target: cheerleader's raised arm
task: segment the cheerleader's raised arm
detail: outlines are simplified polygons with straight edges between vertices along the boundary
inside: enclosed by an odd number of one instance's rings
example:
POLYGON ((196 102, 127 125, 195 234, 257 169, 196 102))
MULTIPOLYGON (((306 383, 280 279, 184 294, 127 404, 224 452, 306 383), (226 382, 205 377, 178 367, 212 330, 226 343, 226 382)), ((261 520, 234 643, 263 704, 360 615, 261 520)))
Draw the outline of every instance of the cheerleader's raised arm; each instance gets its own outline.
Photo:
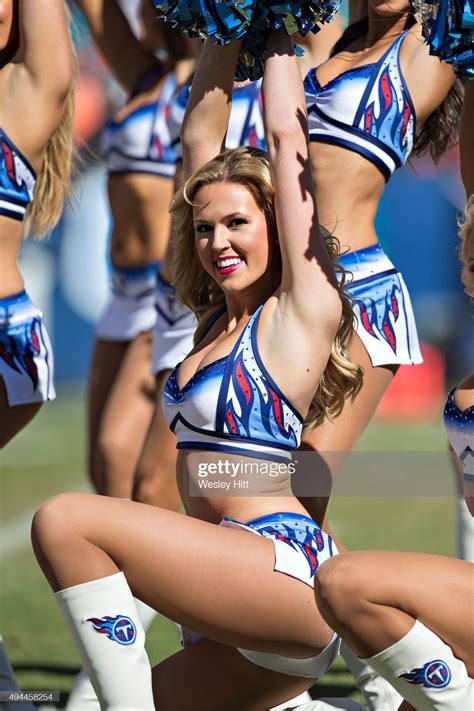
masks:
POLYGON ((302 82, 291 39, 284 32, 273 32, 268 43, 263 84, 263 98, 265 129, 275 194, 275 209, 278 237, 282 259, 282 279, 277 293, 278 303, 272 316, 268 344, 262 350, 275 373, 284 385, 285 392, 295 388, 292 400, 301 403, 303 411, 308 404, 299 400, 302 394, 314 391, 325 368, 341 316, 341 305, 334 272, 319 228, 315 194, 309 158, 306 108, 302 82), (296 358, 309 365, 302 369, 296 384, 294 373, 289 377, 286 364, 296 358), (271 353, 278 353, 278 358, 272 357, 271 353))
POLYGON ((208 39, 199 58, 194 79, 181 130, 181 138, 183 150, 183 165, 184 175, 188 176, 200 168, 223 150, 231 111, 235 67, 240 50, 241 42, 236 42, 224 47, 217 47, 208 39))
POLYGON ((64 0, 19 0, 19 47, 13 62, 2 67, 3 79, 0 89, 3 98, 0 116, 3 123, 15 123, 14 135, 19 137, 23 150, 35 168, 40 166, 43 156, 44 146, 57 126, 62 115, 66 98, 70 90, 73 77, 73 56, 64 0), (18 116, 22 116, 21 127, 18 121, 18 116))

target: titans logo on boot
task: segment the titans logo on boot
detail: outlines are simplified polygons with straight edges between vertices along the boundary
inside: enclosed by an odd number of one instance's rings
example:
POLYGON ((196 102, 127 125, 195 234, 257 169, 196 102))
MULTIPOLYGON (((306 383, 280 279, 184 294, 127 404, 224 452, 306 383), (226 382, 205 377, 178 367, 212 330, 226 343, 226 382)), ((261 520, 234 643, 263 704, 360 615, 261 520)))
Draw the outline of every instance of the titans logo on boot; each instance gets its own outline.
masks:
POLYGON ((399 678, 403 679, 412 684, 421 685, 427 688, 444 688, 451 682, 451 672, 449 667, 443 660, 434 660, 420 667, 399 676, 399 678))
POLYGON ((99 633, 107 635, 109 639, 123 645, 130 645, 134 643, 137 637, 137 633, 135 625, 129 617, 122 615, 118 615, 114 617, 106 616, 99 618, 89 618, 87 621, 91 622, 95 630, 99 633))

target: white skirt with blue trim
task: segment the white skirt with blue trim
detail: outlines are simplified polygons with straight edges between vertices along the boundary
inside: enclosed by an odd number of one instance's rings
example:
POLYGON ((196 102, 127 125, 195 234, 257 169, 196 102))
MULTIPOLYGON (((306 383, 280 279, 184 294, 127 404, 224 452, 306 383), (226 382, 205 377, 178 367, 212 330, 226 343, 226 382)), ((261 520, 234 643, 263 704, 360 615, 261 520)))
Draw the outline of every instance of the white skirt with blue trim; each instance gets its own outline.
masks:
POLYGON ((26 291, 22 292, 0 300, 0 375, 5 385, 9 407, 47 401, 56 398, 54 384, 54 358, 49 336, 43 321, 43 313, 33 304, 26 291))
POLYGON ((112 297, 95 329, 95 337, 100 340, 111 341, 132 341, 141 333, 152 330, 156 322, 155 299, 156 277, 158 264, 155 262, 134 268, 114 268, 112 274, 112 297))
POLYGON ((175 288, 158 276, 155 298, 156 320, 152 337, 152 371, 154 375, 164 371, 171 370, 186 357, 193 348, 193 338, 197 325, 197 320, 193 312, 188 308, 181 304, 177 297, 175 288))
POLYGON ((418 364, 423 363, 412 304, 404 279, 384 252, 379 244, 342 255, 338 260, 341 266, 348 272, 347 281, 347 290, 354 300, 354 311, 356 319, 356 331, 367 351, 374 367, 393 364, 418 364))

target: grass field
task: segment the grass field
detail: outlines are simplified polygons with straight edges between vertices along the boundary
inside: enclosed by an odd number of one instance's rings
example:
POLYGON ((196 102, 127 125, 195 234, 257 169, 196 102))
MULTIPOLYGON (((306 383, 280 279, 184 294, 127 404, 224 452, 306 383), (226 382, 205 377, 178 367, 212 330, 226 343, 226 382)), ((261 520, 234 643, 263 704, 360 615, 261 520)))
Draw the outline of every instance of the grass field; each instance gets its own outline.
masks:
MULTIPOLYGON (((35 508, 49 496, 62 491, 87 489, 84 454, 84 411, 81 393, 77 390, 62 392, 60 398, 43 409, 34 422, 9 445, 1 456, 0 497, 0 628, 19 683, 26 690, 60 690, 62 708, 80 663, 79 656, 68 633, 53 597, 34 559, 29 542, 29 524, 35 508)), ((336 498, 332 506, 335 527, 348 547, 357 549, 384 548, 421 551, 453 555, 455 546, 454 499, 449 497, 411 498, 366 498, 350 496, 336 498)), ((419 451, 442 450, 446 447, 441 421, 433 424, 401 426, 372 425, 360 444, 360 449, 378 451, 412 450, 419 451)), ((153 665, 180 647, 176 632, 167 620, 158 617, 148 635, 148 647, 153 665)), ((317 697, 326 695, 359 697, 342 661, 338 661, 335 666, 312 690, 317 697)))

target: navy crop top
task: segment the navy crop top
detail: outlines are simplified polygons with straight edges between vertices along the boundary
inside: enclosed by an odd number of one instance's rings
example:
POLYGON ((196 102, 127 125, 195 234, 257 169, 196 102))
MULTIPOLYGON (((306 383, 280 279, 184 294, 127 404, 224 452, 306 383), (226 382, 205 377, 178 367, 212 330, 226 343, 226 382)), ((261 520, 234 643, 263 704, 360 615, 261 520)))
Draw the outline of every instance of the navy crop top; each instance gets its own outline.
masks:
POLYGON ((106 124, 102 134, 102 151, 109 175, 127 173, 146 173, 173 178, 175 171, 176 156, 169 139, 167 124, 167 118, 169 103, 176 88, 176 80, 174 74, 170 73, 166 78, 159 98, 144 104, 131 111, 122 119, 111 118, 106 124))
MULTIPOLYGON (((231 114, 224 147, 231 149, 246 145, 266 150, 263 116, 262 95, 261 96, 262 80, 239 85, 233 89, 231 114)), ((180 139, 180 132, 192 84, 188 81, 175 96, 170 104, 168 116, 168 130, 171 140, 171 144, 175 148, 178 159, 182 159, 182 147, 180 139)))
POLYGON ((230 354, 200 368, 182 388, 178 385, 179 364, 175 368, 166 384, 163 395, 163 411, 172 431, 177 435, 177 449, 201 449, 241 454, 254 457, 279 461, 289 459, 291 451, 299 446, 304 420, 283 394, 266 369, 260 356, 257 343, 258 319, 262 309, 261 305, 250 319, 230 354))
POLYGON ((36 174, 28 161, 9 138, 4 130, 0 128, 0 214, 18 221, 23 221, 29 204, 33 200, 36 181, 36 174))
POLYGON ((463 465, 464 475, 465 480, 474 482, 474 405, 462 410, 459 408, 454 399, 455 388, 449 393, 444 412, 444 423, 452 447, 463 465))
POLYGON ((315 69, 310 70, 304 81, 308 114, 308 124, 310 140, 340 146, 358 153, 374 164, 382 173, 387 181, 395 170, 405 163, 412 149, 416 122, 414 106, 400 67, 400 49, 407 32, 403 32, 377 62, 351 68, 321 87, 315 69))

